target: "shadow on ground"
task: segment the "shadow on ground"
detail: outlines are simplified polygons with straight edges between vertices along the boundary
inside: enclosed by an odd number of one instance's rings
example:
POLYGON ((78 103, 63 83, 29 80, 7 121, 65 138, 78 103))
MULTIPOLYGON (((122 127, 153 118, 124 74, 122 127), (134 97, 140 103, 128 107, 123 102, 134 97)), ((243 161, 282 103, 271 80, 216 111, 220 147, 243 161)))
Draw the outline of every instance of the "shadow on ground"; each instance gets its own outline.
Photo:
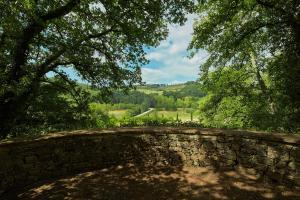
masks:
POLYGON ((17 191, 11 192, 3 199, 86 199, 114 200, 141 199, 145 200, 162 199, 168 199, 172 200, 187 199, 246 199, 300 199, 299 188, 290 188, 280 185, 272 185, 260 182, 257 176, 251 172, 244 169, 216 171, 217 170, 206 168, 181 168, 160 166, 143 168, 132 165, 126 166, 118 166, 95 171, 87 172, 59 179, 40 182, 17 191))
MULTIPOLYGON (((295 186, 281 185, 278 183, 267 183, 263 181, 260 175, 256 174, 254 170, 241 167, 243 163, 233 168, 214 168, 202 167, 192 168, 184 167, 183 161, 181 157, 178 153, 160 145, 155 147, 156 142, 152 140, 151 144, 140 138, 126 135, 118 136, 104 137, 101 142, 93 145, 92 140, 83 142, 81 140, 73 146, 77 147, 81 144, 88 144, 72 150, 78 152, 85 157, 82 163, 92 162, 96 155, 103 165, 98 170, 86 168, 83 172, 76 168, 69 172, 70 175, 38 182, 23 188, 8 191, 1 198, 2 200, 15 199, 38 199, 42 200, 51 199, 66 199, 117 200, 153 200, 157 199, 161 200, 165 199, 174 200, 227 199, 250 200, 285 199, 290 200, 295 199, 300 199, 300 188, 295 186), (89 154, 85 152, 103 152, 101 153, 89 154)), ((216 155, 219 159, 210 161, 213 163, 221 159, 221 153, 216 155)), ((211 144, 206 147, 210 148, 211 144)))

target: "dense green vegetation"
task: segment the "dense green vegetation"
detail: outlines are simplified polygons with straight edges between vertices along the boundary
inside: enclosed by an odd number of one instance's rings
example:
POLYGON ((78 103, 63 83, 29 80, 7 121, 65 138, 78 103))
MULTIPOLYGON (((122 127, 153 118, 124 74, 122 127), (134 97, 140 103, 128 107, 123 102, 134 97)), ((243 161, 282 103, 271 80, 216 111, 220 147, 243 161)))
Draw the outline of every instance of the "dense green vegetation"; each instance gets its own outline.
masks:
MULTIPOLYGON (((140 66, 147 63, 144 47, 157 46, 161 40, 165 39, 167 35, 167 24, 172 23, 183 24, 186 20, 186 14, 193 10, 193 1, 185 0, 179 2, 175 0, 163 1, 164 0, 152 1, 137 0, 128 2, 127 0, 54 0, 50 1, 40 0, 1 0, 0 5, 0 83, 1 87, 0 94, 0 136, 5 138, 17 125, 29 123, 24 118, 36 118, 30 114, 29 108, 37 100, 38 96, 44 94, 41 90, 44 85, 51 87, 54 83, 45 76, 49 71, 62 79, 60 86, 64 87, 70 83, 69 77, 64 73, 64 69, 73 69, 84 80, 101 90, 101 96, 107 96, 111 89, 126 89, 141 81, 140 72, 140 66)), ((73 121, 66 123, 73 125, 73 121)), ((80 117, 74 117, 80 121, 80 117)), ((42 113, 47 113, 45 109, 42 113)))
POLYGON ((195 82, 189 82, 185 84, 177 85, 161 85, 158 87, 151 85, 139 86, 134 90, 130 90, 126 92, 120 90, 112 91, 111 95, 107 96, 102 95, 102 91, 85 84, 80 84, 70 81, 68 85, 64 85, 61 77, 55 77, 49 78, 47 83, 43 83, 39 94, 33 104, 29 106, 25 115, 11 131, 12 135, 29 135, 46 133, 52 131, 83 128, 103 128, 121 126, 161 125, 183 126, 189 124, 195 126, 201 126, 196 124, 199 118, 198 105, 203 93, 199 91, 199 84, 195 82), (150 109, 154 108, 152 112, 142 117, 134 117, 150 109), (195 121, 191 124, 186 121, 195 121))
POLYGON ((294 0, 233 0, 229 1, 219 0, 204 0, 197 7, 197 13, 201 16, 195 24, 194 35, 190 48, 192 55, 199 49, 205 49, 211 54, 205 64, 201 65, 200 81, 203 86, 203 90, 208 94, 202 101, 200 107, 203 122, 209 126, 239 128, 255 128, 267 130, 274 130, 295 132, 299 131, 300 123, 300 12, 300 1, 294 0))
POLYGON ((19 0, 2 0, 0 6, 0 137, 15 136, 21 133, 30 135, 53 131, 70 129, 121 126, 152 125, 199 126, 229 128, 240 128, 290 132, 300 132, 300 1, 293 0, 200 0, 196 6, 193 0, 148 1, 140 0, 129 1, 123 0, 55 0, 51 1, 19 0), (195 12, 198 16, 194 26, 193 38, 189 47, 190 56, 197 56, 197 51, 204 49, 209 53, 208 59, 200 67, 200 76, 198 81, 175 85, 154 84, 150 85, 141 85, 141 67, 147 63, 145 47, 155 47, 167 37, 167 25, 171 23, 182 24, 186 21, 186 13, 195 12), (71 79, 65 69, 72 69, 85 83, 79 83, 71 79), (134 117, 150 109, 155 108, 144 117, 134 117))
MULTIPOLYGON (((110 103, 104 103, 103 101, 99 100, 91 104, 93 108, 97 107, 97 109, 105 113, 117 118, 128 117, 133 117, 145 112, 151 108, 154 108, 155 112, 149 113, 147 116, 159 117, 164 118, 171 118, 176 119, 178 114, 178 118, 185 121, 191 118, 190 113, 196 112, 198 108, 198 103, 204 94, 203 92, 199 92, 199 84, 195 82, 187 82, 189 83, 178 85, 161 85, 158 87, 151 85, 142 86, 138 86, 136 90, 129 91, 126 93, 119 91, 113 92, 112 96, 106 101, 110 103)), ((194 116, 194 120, 198 120, 198 118, 194 116)))

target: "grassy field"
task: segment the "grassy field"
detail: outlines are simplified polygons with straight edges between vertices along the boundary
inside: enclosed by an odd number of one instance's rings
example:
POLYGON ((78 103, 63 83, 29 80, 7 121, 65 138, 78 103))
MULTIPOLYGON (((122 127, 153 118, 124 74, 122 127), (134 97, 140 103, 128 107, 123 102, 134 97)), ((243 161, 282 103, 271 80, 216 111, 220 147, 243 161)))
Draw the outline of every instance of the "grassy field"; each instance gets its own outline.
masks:
MULTIPOLYGON (((186 87, 186 84, 178 84, 176 85, 147 85, 137 86, 136 90, 143 93, 151 95, 163 95, 164 91, 168 92, 173 91, 171 92, 179 91, 183 88, 186 87)), ((187 110, 191 110, 191 108, 179 108, 175 111, 159 110, 156 109, 150 113, 147 113, 145 116, 171 118, 175 120, 177 119, 177 115, 178 115, 178 119, 182 121, 191 121, 191 116, 190 112, 187 112, 187 110)), ((116 105, 102 104, 98 104, 100 105, 94 105, 94 109, 102 109, 106 111, 109 115, 118 118, 116 119, 121 119, 125 117, 129 117, 129 112, 136 106, 132 104, 131 105, 127 107, 123 105, 119 107, 116 105)), ((196 113, 193 113, 193 121, 197 121, 199 117, 196 113)))
POLYGON ((183 84, 179 84, 177 85, 168 85, 163 88, 164 91, 174 91, 179 90, 185 87, 187 85, 183 84))
POLYGON ((176 85, 169 85, 158 87, 143 86, 139 86, 137 87, 137 91, 144 92, 142 93, 149 94, 155 94, 162 95, 164 91, 176 91, 181 89, 185 87, 187 85, 183 84, 180 84, 176 85))
POLYGON ((127 114, 128 110, 124 109, 125 110, 115 110, 109 111, 109 115, 116 117, 118 119, 125 117, 127 114))
MULTIPOLYGON (((137 86, 136 90, 140 92, 142 92, 146 94, 155 94, 162 95, 164 91, 176 91, 180 90, 186 86, 186 84, 176 84, 174 85, 166 85, 158 87, 152 87, 147 85, 137 86)), ((93 95, 95 95, 99 93, 96 89, 92 89, 89 85, 83 84, 79 84, 82 88, 87 90, 88 91, 93 95)))
MULTIPOLYGON (((145 116, 155 117, 156 116, 158 117, 171 118, 175 120, 176 120, 178 113, 178 119, 182 121, 190 121, 191 119, 191 114, 187 112, 186 113, 186 109, 180 108, 176 111, 157 110, 155 110, 145 116)), ((118 119, 120 119, 126 116, 127 116, 127 114, 128 110, 124 109, 122 110, 117 110, 109 111, 109 115, 116 117, 118 119)), ((193 113, 193 121, 197 121, 198 119, 198 117, 196 113, 193 113)))
MULTIPOLYGON (((176 111, 166 111, 164 110, 160 111, 156 111, 152 112, 149 116, 153 116, 169 118, 173 118, 175 120, 177 118, 177 114, 178 114, 178 118, 182 121, 190 121, 191 119, 191 114, 185 111, 187 110, 184 109, 179 109, 176 111)), ((198 117, 194 112, 193 117, 193 121, 197 121, 198 119, 198 117)))
POLYGON ((138 88, 137 91, 142 92, 146 94, 155 94, 162 95, 163 94, 163 90, 154 89, 148 88, 138 88))

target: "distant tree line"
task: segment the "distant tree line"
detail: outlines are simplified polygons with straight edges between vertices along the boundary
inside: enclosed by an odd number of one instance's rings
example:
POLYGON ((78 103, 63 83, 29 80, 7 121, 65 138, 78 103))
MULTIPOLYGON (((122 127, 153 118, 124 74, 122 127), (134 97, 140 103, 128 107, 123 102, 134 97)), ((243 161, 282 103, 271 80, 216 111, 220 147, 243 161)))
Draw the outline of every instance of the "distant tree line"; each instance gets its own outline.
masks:
MULTIPOLYGON (((198 83, 194 82, 189 82, 182 88, 175 91, 166 91, 168 90, 163 91, 162 95, 153 93, 149 94, 142 92, 134 90, 127 93, 121 92, 123 91, 114 92, 110 98, 107 102, 114 104, 119 108, 126 109, 130 110, 131 115, 136 115, 146 111, 150 108, 154 108, 164 110, 177 110, 177 108, 189 108, 198 109, 198 103, 199 99, 205 95, 201 90, 198 83), (134 107, 131 105, 135 105, 134 107)), ((149 88, 153 88, 151 84, 149 88)))

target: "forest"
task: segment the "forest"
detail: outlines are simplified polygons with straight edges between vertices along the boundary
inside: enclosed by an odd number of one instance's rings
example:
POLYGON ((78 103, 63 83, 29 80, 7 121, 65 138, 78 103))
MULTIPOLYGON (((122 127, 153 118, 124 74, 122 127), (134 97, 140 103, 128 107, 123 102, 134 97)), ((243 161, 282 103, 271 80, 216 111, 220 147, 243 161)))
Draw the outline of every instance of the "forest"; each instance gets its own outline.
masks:
POLYGON ((1 0, 0 6, 0 138, 38 135, 61 130, 104 128, 123 126, 188 126, 258 130, 293 133, 299 133, 300 129, 300 2, 296 0, 184 0, 152 1, 136 0, 132 1, 120 0, 55 0, 51 1, 39 0, 1 0), (188 56, 193 59, 200 50, 205 50, 209 56, 199 67, 198 79, 177 85, 157 84, 144 84, 141 75, 141 68, 148 63, 146 47, 157 47, 168 35, 168 24, 182 25, 186 22, 188 13, 196 16, 193 27, 193 35, 187 50, 188 56), (66 69, 76 72, 82 81, 72 79, 66 69), (142 117, 136 117, 150 109, 152 111, 142 117))

